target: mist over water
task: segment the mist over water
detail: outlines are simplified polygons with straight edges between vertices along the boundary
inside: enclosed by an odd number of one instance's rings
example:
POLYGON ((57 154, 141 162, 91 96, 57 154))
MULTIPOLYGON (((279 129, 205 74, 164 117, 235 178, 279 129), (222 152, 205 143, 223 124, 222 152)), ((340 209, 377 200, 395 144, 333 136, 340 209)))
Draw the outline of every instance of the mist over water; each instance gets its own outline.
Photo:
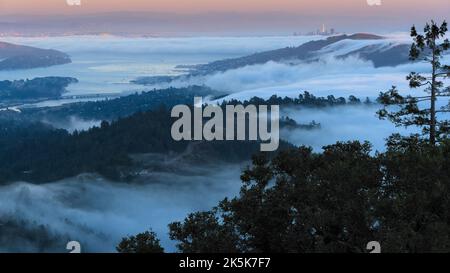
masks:
POLYGON ((322 37, 287 36, 283 37, 276 36, 270 37, 202 37, 158 38, 130 38, 111 36, 70 36, 64 37, 27 38, 19 37, 2 37, 2 41, 42 48, 49 48, 58 50, 69 54, 72 60, 71 64, 28 70, 6 71, 0 71, 0 78, 9 80, 51 76, 59 76, 74 77, 79 79, 79 83, 70 85, 68 95, 76 95, 98 93, 102 94, 109 93, 122 93, 126 94, 144 89, 142 86, 131 84, 130 81, 142 76, 169 75, 176 75, 181 72, 175 69, 176 65, 187 65, 205 63, 224 58, 233 58, 267 50, 299 45, 312 39, 322 39, 322 37))

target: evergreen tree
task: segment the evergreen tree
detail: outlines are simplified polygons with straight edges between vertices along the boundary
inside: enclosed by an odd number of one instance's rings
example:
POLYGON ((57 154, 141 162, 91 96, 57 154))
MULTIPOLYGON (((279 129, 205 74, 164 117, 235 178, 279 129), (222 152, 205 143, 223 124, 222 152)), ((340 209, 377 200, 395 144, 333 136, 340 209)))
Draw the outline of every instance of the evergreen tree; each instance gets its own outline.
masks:
POLYGON ((438 98, 446 97, 450 97, 450 87, 445 88, 442 79, 450 76, 450 66, 441 64, 441 60, 444 52, 450 49, 450 43, 448 39, 442 40, 445 36, 448 29, 445 20, 440 26, 432 20, 431 23, 427 23, 424 29, 424 34, 419 34, 414 25, 411 30, 411 36, 414 41, 411 47, 410 54, 410 59, 416 61, 421 61, 431 64, 430 74, 424 75, 415 72, 411 72, 407 77, 411 89, 423 88, 427 95, 423 96, 401 95, 394 85, 389 91, 381 93, 378 100, 384 105, 384 109, 377 112, 381 119, 388 119, 398 126, 420 126, 423 130, 423 134, 428 136, 428 141, 432 146, 447 136, 450 131, 449 120, 439 119, 439 114, 443 113, 450 112, 450 104, 440 108, 436 105, 438 98), (390 107, 395 105, 401 108, 392 112, 390 107))
POLYGON ((146 231, 135 236, 131 236, 127 238, 123 238, 119 245, 117 246, 116 250, 120 253, 163 253, 164 251, 160 244, 160 240, 157 237, 156 233, 150 231, 146 231))

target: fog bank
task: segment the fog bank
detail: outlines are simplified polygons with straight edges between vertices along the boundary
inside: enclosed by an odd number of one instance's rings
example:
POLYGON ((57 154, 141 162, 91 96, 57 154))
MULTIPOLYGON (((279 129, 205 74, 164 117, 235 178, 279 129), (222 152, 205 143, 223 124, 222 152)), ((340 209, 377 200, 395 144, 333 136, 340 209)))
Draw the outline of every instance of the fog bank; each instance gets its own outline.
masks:
POLYGON ((0 232, 0 242, 9 242, 11 245, 0 245, 0 251, 38 251, 65 252, 66 240, 75 240, 81 243, 85 252, 113 252, 123 236, 136 234, 151 228, 157 233, 167 251, 175 251, 174 242, 169 240, 167 225, 171 222, 184 219, 189 213, 201 210, 208 210, 224 198, 235 196, 241 186, 239 177, 242 167, 234 165, 206 169, 191 166, 188 173, 153 173, 147 182, 137 184, 113 183, 95 175, 86 174, 45 185, 35 185, 23 182, 19 182, 0 187, 0 231, 12 220, 17 222, 17 232, 0 232), (27 237, 22 234, 45 234, 49 236, 48 243, 44 245, 38 236, 27 237), (39 229, 47 231, 39 233, 39 229))

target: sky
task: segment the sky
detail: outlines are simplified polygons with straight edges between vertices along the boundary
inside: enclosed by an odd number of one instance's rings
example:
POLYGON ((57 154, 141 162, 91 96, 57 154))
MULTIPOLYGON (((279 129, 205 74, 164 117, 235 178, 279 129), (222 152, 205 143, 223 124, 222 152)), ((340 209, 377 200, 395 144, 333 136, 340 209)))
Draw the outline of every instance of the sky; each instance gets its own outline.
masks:
POLYGON ((389 13, 404 14, 405 10, 415 13, 421 10, 432 12, 434 10, 446 8, 450 9, 450 1, 446 0, 427 0, 425 6, 423 0, 319 0, 312 1, 308 0, 192 0, 129 0, 125 1, 101 0, 43 0, 30 2, 29 0, 0 0, 1 14, 25 13, 30 14, 42 13, 47 14, 56 13, 79 12, 94 13, 92 12, 131 11, 151 11, 166 12, 189 13, 198 13, 215 11, 226 12, 272 12, 276 11, 285 12, 297 12, 302 13, 306 12, 334 14, 336 16, 340 16, 356 12, 371 13, 380 11, 389 13), (76 2, 81 1, 81 6, 74 5, 70 6, 67 2, 76 2), (372 7, 368 3, 373 3, 372 7))
MULTIPOLYGON (((2 23, 6 23, 10 29, 17 30, 10 24, 39 18, 41 24, 37 24, 44 29, 43 14, 47 19, 53 16, 71 16, 71 20, 77 19, 86 23, 78 29, 89 30, 90 26, 86 26, 87 19, 82 16, 89 16, 93 14, 102 14, 132 12, 147 12, 155 15, 144 18, 134 18, 135 21, 142 20, 138 24, 156 27, 148 32, 170 33, 183 31, 188 32, 210 32, 219 31, 232 33, 242 31, 255 32, 264 30, 271 33, 291 33, 295 31, 314 31, 324 23, 332 27, 345 31, 371 31, 375 30, 396 31, 404 30, 414 23, 423 22, 432 18, 438 20, 447 19, 450 12, 450 0, 444 0, 313 0, 171 0, 130 0, 124 1, 108 0, 0 0, 0 32, 2 23), (81 5, 68 5, 69 1, 75 3, 79 1, 81 5), (164 17, 160 14, 169 14, 164 17)), ((116 14, 108 17, 89 18, 93 31, 109 31, 116 28, 117 21, 123 22, 125 19, 116 14), (110 23, 109 27, 100 28, 98 23, 110 23)), ((72 21, 69 24, 73 26, 81 23, 72 21)), ((127 29, 133 28, 131 22, 127 29)), ((118 27, 125 27, 121 22, 118 27)), ((25 27, 36 27, 32 24, 25 27)), ((49 26, 56 23, 50 21, 49 26)), ((125 18, 129 21, 133 18, 125 18)), ((57 22, 61 25, 65 22, 57 22)))

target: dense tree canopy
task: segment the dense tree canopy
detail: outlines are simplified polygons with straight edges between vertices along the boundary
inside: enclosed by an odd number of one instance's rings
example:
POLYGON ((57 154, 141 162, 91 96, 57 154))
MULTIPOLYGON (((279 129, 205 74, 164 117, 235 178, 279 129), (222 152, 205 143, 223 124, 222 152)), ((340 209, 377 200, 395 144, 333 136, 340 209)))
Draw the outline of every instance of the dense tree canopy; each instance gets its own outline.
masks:
POLYGON ((242 174, 243 185, 239 196, 230 200, 226 199, 210 211, 190 214, 184 221, 170 224, 170 237, 177 241, 179 251, 185 252, 364 252, 368 241, 379 241, 384 252, 447 252, 450 248, 450 172, 450 143, 446 142, 436 148, 427 144, 400 143, 393 137, 386 153, 371 155, 370 144, 357 142, 339 143, 325 147, 323 153, 313 153, 310 148, 302 147, 282 152, 271 161, 260 155, 253 158, 253 165, 242 174), (436 172, 430 173, 429 168, 435 168, 436 172))
POLYGON ((153 231, 146 231, 135 236, 131 236, 126 238, 123 238, 119 245, 116 248, 119 253, 163 253, 164 249, 161 247, 160 242, 156 235, 153 231))

